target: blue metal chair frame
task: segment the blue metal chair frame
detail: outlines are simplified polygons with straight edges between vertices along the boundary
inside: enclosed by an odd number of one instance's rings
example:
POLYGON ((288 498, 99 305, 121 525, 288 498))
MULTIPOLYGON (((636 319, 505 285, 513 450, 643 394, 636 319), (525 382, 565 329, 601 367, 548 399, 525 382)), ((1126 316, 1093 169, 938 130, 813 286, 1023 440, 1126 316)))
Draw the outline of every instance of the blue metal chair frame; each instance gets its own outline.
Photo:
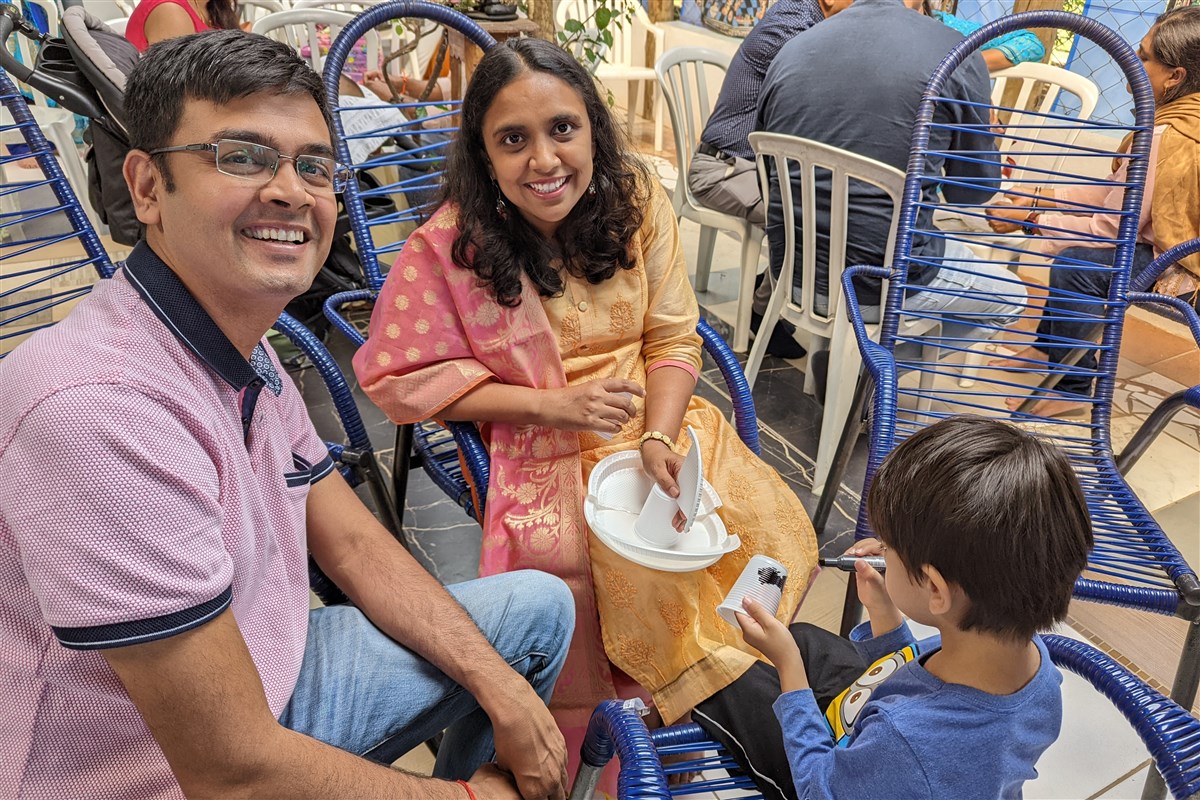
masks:
MULTIPOLYGON (((1164 304, 1195 326, 1195 312, 1179 299, 1130 290, 1130 274, 1153 125, 1153 104, 1148 80, 1132 49, 1116 33, 1094 21, 1062 12, 1040 11, 1014 15, 984 27, 953 49, 932 76, 920 107, 914 133, 893 269, 856 266, 843 275, 849 315, 874 387, 871 445, 863 497, 886 454, 902 439, 929 422, 956 412, 996 414, 996 408, 981 404, 979 397, 1023 397, 1029 388, 1014 382, 1014 372, 1046 377, 1011 417, 1061 446, 1072 460, 1087 496, 1096 536, 1087 574, 1076 582, 1075 597, 1185 618, 1191 623, 1171 696, 1184 707, 1192 706, 1200 673, 1200 581, 1125 482, 1114 461, 1109 432, 1111 404, 1125 309, 1130 302, 1164 304), (920 226, 917 218, 934 110, 939 102, 954 102, 940 96, 943 84, 964 59, 992 36, 1027 27, 1065 28, 1099 43, 1126 72, 1136 105, 1129 152, 1117 154, 1129 162, 1118 234, 1111 242, 1116 251, 1108 298, 1092 300, 1101 309, 1085 319, 1103 326, 1098 370, 1084 373, 1073 366, 1078 355, 1096 345, 1087 340, 1064 340, 1052 345, 1070 353, 1056 366, 1028 360, 1029 368, 992 367, 991 391, 944 390, 934 397, 950 410, 901 408, 900 399, 917 393, 899 384, 900 369, 937 369, 941 366, 909 361, 895 354, 896 345, 906 339, 897 333, 901 317, 913 313, 904 308, 913 233, 941 235, 920 226), (1074 371, 1096 379, 1090 422, 1076 423, 1034 416, 1028 409, 1034 399, 1054 396, 1055 382, 1074 371), (851 282, 857 275, 891 279, 879 343, 869 340, 851 282)), ((872 536, 863 504, 860 508, 856 538, 872 536)), ((850 593, 843 628, 857 615, 857 605, 850 593)), ((1024 238, 1013 236, 1011 250, 1020 253, 1024 238)), ((963 347, 942 339, 940 346, 953 350, 963 347)), ((972 158, 976 155, 949 153, 945 157, 972 158)), ((865 381, 860 386, 860 399, 866 396, 865 381)), ((1078 177, 1067 175, 1059 185, 1078 177)), ((1062 310, 1059 319, 1072 318, 1062 310)), ((990 205, 980 211, 987 218, 990 205)))
MULTIPOLYGON (((358 258, 369 289, 338 293, 326 299, 325 315, 358 346, 363 338, 341 312, 347 304, 373 300, 384 281, 387 267, 402 247, 405 240, 385 241, 375 235, 380 229, 419 225, 435 210, 431 196, 437 193, 447 139, 457 131, 456 118, 462 101, 341 106, 339 102, 339 78, 354 43, 373 27, 398 18, 428 19, 463 33, 467 39, 486 50, 496 41, 471 19, 446 7, 421 0, 398 0, 367 9, 350 21, 332 43, 325 62, 324 79, 328 103, 332 110, 338 159, 358 170, 392 169, 418 174, 374 189, 365 189, 352 180, 343 195, 358 258), (407 122, 347 136, 345 120, 351 115, 370 112, 387 107, 396 109, 411 117, 407 122), (381 154, 355 164, 348 145, 352 138, 401 137, 415 146, 400 152, 381 154), (393 213, 368 215, 368 208, 376 198, 402 198, 409 203, 393 213), (419 142, 421 136, 434 137, 440 141, 419 142)), ((418 425, 397 425, 389 506, 395 510, 398 532, 402 521, 411 452, 416 452, 430 478, 472 516, 477 516, 473 498, 462 475, 459 452, 470 453, 475 450, 456 425, 449 431, 429 420, 418 425)), ((352 395, 333 391, 345 378, 324 373, 342 420, 358 416, 352 395)), ((296 342, 307 355, 317 351, 318 342, 296 342)), ((471 469, 483 469, 477 462, 471 469)), ((486 487, 486 471, 481 476, 486 487)))
MULTIPOLYGON (((655 800, 729 789, 755 792, 754 797, 762 797, 748 777, 736 775, 669 787, 668 775, 734 767, 733 758, 694 723, 649 731, 642 720, 639 701, 604 701, 593 713, 583 747, 583 764, 572 791, 573 800, 590 798, 600 771, 615 753, 620 758, 621 769, 618 781, 618 800, 655 800), (664 768, 662 757, 695 754, 695 759, 673 762, 664 768)), ((1142 739, 1174 798, 1193 798, 1200 795, 1200 721, 1108 656, 1087 643, 1057 635, 1045 635, 1044 640, 1054 664, 1080 676, 1111 701, 1142 739)))
POLYGON ((0 70, 0 102, 13 119, 12 125, 0 126, 1 133, 19 132, 29 150, 28 154, 0 155, 0 168, 33 156, 42 172, 42 179, 0 185, 0 198, 18 203, 32 197, 32 192, 44 186, 52 191, 55 204, 0 213, 0 260, 6 267, 18 258, 24 259, 41 250, 75 240, 82 246, 85 257, 61 263, 42 265, 23 265, 15 272, 3 271, 6 285, 0 292, 0 359, 12 349, 14 340, 51 323, 38 321, 40 315, 50 315, 55 308, 86 295, 93 285, 59 288, 53 283, 81 270, 94 269, 98 279, 109 278, 115 269, 98 236, 53 154, 53 149, 34 119, 22 94, 8 74, 0 70), (20 239, 15 238, 23 222, 46 221, 62 213, 72 229, 69 233, 20 239))
MULTIPOLYGON (((1144 304, 1153 312, 1187 325, 1196 341, 1200 344, 1200 319, 1195 308, 1174 297, 1153 293, 1152 288, 1164 270, 1186 256, 1200 251, 1200 238, 1176 246, 1163 253, 1141 274, 1131 282, 1129 301, 1144 304)), ((1178 392, 1163 400, 1146 419, 1115 460, 1119 473, 1126 475, 1177 413, 1189 407, 1200 412, 1200 385, 1178 392)))

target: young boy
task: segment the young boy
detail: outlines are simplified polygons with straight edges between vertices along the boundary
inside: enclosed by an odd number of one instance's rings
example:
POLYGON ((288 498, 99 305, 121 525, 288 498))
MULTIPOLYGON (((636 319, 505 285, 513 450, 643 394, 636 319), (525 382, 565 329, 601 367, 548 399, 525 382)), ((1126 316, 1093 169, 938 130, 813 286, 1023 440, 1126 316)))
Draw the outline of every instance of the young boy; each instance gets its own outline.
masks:
POLYGON ((870 523, 880 540, 861 540, 848 552, 853 555, 884 555, 887 570, 882 575, 863 561, 856 565, 859 594, 871 620, 852 631, 852 643, 812 626, 786 626, 750 600, 738 617, 745 639, 776 666, 761 665, 697 708, 693 718, 725 743, 768 797, 909 798, 1019 798, 1024 781, 1036 777, 1035 762, 1059 734, 1061 719, 1060 675, 1037 634, 1065 616, 1073 584, 1085 565, 1093 536, 1084 496, 1066 457, 1052 445, 1002 422, 980 418, 949 418, 922 430, 895 449, 880 468, 867 498, 870 523), (937 628, 941 635, 916 642, 903 617, 937 628), (771 700, 780 728, 760 712, 771 700))

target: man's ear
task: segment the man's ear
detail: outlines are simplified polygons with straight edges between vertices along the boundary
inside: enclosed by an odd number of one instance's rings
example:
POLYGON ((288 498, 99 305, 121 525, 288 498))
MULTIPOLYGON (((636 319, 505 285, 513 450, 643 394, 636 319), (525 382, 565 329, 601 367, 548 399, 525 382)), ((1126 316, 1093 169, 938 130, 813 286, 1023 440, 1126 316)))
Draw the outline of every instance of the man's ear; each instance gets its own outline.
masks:
POLYGON ((166 191, 165 181, 152 156, 141 150, 133 149, 127 153, 123 166, 123 174, 131 195, 136 215, 139 221, 148 226, 158 225, 161 220, 159 205, 162 196, 166 191))

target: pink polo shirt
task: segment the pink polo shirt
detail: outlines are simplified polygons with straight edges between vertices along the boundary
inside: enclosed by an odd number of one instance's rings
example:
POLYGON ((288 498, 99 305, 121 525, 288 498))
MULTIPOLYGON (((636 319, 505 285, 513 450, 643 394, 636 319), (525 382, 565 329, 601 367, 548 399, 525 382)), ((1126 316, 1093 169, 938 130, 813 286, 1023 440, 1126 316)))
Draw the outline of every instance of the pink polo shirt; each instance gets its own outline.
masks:
POLYGON ((98 650, 166 638, 205 623, 231 607, 259 673, 272 712, 278 715, 290 699, 304 654, 308 614, 305 503, 310 485, 334 468, 294 385, 262 344, 247 363, 173 274, 142 242, 116 277, 101 283, 61 322, 26 341, 0 363, 0 698, 0 797, 44 798, 115 797, 183 797, 168 764, 116 676, 98 650))

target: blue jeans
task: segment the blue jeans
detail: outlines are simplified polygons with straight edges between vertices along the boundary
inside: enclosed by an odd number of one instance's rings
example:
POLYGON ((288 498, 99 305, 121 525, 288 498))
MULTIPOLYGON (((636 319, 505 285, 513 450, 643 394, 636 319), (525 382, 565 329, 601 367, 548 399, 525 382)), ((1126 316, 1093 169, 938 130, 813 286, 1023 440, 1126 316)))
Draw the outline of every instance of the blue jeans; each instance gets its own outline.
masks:
MULTIPOLYGON (((1063 249, 1052 264, 1050 275, 1051 291, 1045 305, 1044 316, 1037 329, 1038 336, 1035 345, 1047 353, 1051 361, 1059 362, 1071 351, 1072 347, 1063 347, 1062 339, 1081 341, 1094 338, 1101 328, 1098 321, 1106 312, 1104 305, 1109 293, 1113 272, 1102 269, 1090 269, 1073 266, 1076 261, 1090 262, 1105 267, 1113 267, 1115 260, 1116 248, 1093 248, 1074 246, 1063 249), (1095 300, 1072 299, 1072 295, 1089 297, 1095 300)), ((1063 375, 1055 387, 1056 391, 1088 398, 1092 396, 1093 377, 1079 374, 1063 375)), ((1134 246, 1131 282, 1153 261, 1154 255, 1150 245, 1140 243, 1134 246)), ((1088 349, 1075 365, 1075 369, 1093 372, 1098 368, 1097 351, 1088 349)))
POLYGON ((943 314, 941 335, 946 338, 989 339, 996 333, 986 325, 1004 325, 1013 323, 1026 306, 1028 292, 1004 265, 981 262, 968 247, 958 242, 946 242, 943 266, 923 289, 907 297, 904 306, 907 311, 943 314))
MULTIPOLYGON (((481 764, 495 757, 491 721, 468 692, 427 661, 383 634, 358 610, 346 605, 311 610, 303 665, 291 700, 279 718, 283 726, 344 750, 387 764, 445 729, 434 772, 436 777, 452 780, 469 778, 481 764)), ((504 660, 530 683, 542 700, 548 701, 564 662, 574 627, 574 604, 570 591, 560 579, 537 571, 519 571, 447 586, 447 591, 461 604, 504 660)))

